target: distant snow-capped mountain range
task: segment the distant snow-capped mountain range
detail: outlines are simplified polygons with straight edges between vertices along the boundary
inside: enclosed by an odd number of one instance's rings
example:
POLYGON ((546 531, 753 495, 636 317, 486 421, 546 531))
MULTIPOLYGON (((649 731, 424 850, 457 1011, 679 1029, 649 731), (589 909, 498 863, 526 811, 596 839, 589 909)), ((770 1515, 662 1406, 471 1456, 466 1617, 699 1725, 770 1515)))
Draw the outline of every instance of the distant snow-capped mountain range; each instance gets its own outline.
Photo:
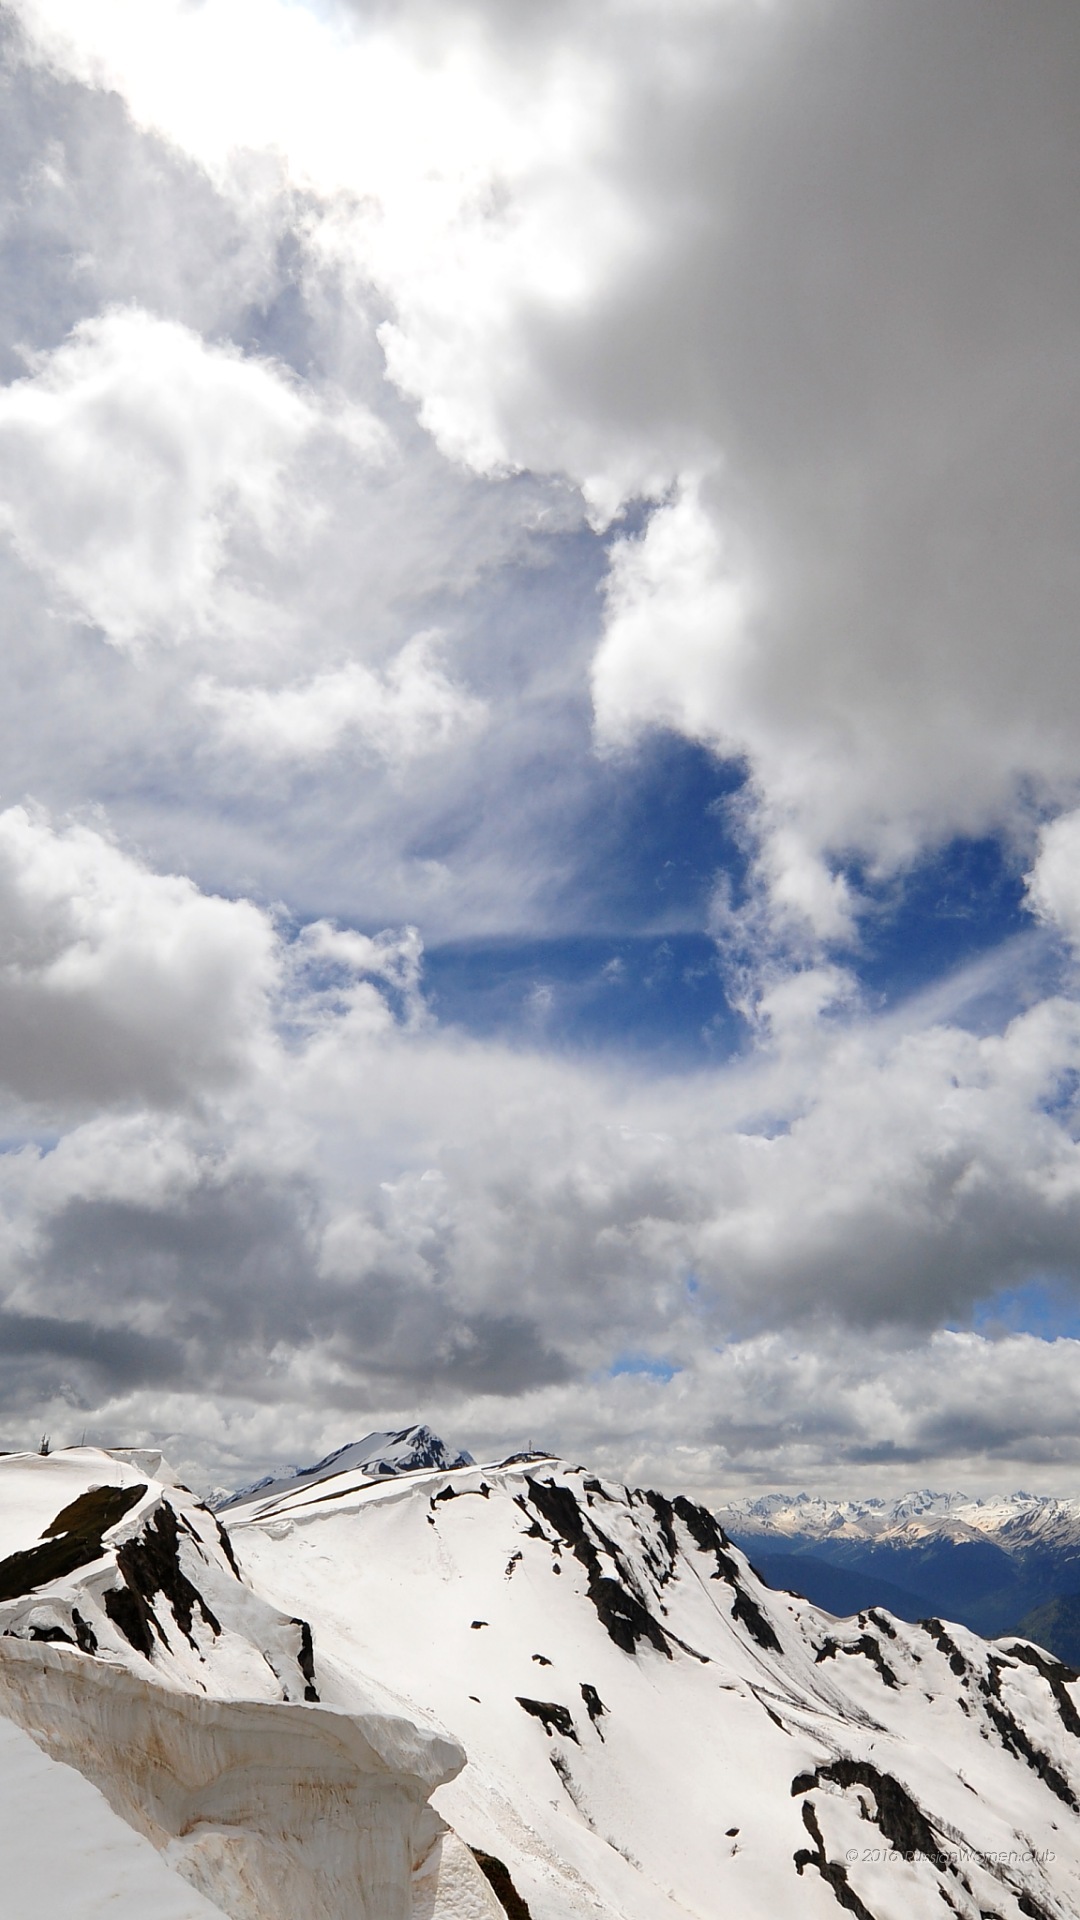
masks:
POLYGON ((311 1469, 274 1479, 216 1514, 178 1483, 158 1454, 87 1449, 0 1458, 0 1852, 7 1920, 186 1920, 564 1920, 742 1920, 937 1919, 944 1908, 965 1920, 1073 1920, 1080 1911, 1080 1686, 1075 1671, 1015 1636, 992 1644, 934 1617, 914 1626, 875 1608, 843 1621, 762 1582, 709 1510, 688 1499, 619 1486, 549 1456, 371 1472, 376 1456, 410 1459, 409 1431, 355 1443, 311 1469))
POLYGON ((989 1499, 975 1499, 961 1492, 919 1490, 891 1500, 835 1501, 807 1494, 771 1494, 736 1502, 716 1509, 724 1525, 736 1535, 799 1538, 824 1544, 840 1540, 878 1541, 891 1540, 922 1541, 932 1537, 960 1540, 989 1539, 1009 1553, 1022 1553, 1033 1547, 1080 1547, 1080 1500, 1034 1495, 1021 1491, 989 1499))
MULTIPOLYGON (((1024 1630, 1038 1609, 1041 1633, 1047 1632, 1043 1608, 1080 1593, 1080 1501, 1019 1492, 991 1499, 922 1490, 891 1500, 833 1501, 806 1494, 772 1494, 732 1503, 718 1510, 721 1521, 771 1583, 798 1588, 817 1603, 839 1612, 879 1603, 912 1620, 934 1613, 960 1620, 982 1634, 1024 1630)), ((1051 1630, 1054 1651, 1073 1657, 1079 1649, 1072 1628, 1067 1642, 1051 1630)))

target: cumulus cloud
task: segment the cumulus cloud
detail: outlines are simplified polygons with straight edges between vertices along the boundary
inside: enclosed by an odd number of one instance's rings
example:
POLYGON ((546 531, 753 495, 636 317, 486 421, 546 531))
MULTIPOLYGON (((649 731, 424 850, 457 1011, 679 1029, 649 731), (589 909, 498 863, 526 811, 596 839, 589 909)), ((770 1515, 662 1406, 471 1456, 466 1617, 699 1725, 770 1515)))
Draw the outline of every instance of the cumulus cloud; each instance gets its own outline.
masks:
MULTIPOLYGON (((295 1020, 275 1039, 264 1033, 223 1088, 204 1047, 201 1104, 67 1125, 59 1145, 44 1155, 30 1142, 4 1166, 7 1309, 31 1318, 24 1334, 48 1345, 41 1322, 54 1318, 178 1342, 170 1386, 179 1403, 215 1379, 241 1419, 269 1393, 283 1406, 359 1409, 432 1399, 450 1407, 502 1395, 505 1435, 559 1379, 607 1373, 624 1353, 651 1355, 677 1378, 713 1377, 709 1350, 766 1356, 788 1381, 785 1422, 825 1421, 815 1445, 845 1449, 826 1376, 783 1356, 833 1351, 842 1324, 851 1349, 882 1355, 890 1338, 915 1351, 944 1319, 964 1320, 974 1303, 1035 1269, 1080 1275, 1080 1170, 1068 1102, 1080 1032, 1072 1003, 1046 1003, 986 1038, 932 1025, 912 1033, 870 1021, 807 1044, 807 1028, 781 1027, 774 1048, 717 1083, 653 1082, 452 1037, 423 1017, 416 936, 367 937, 324 924, 305 930, 294 967, 295 1020)), ((874 1412, 880 1444, 932 1446, 909 1406, 905 1425, 874 1412)), ((146 1026, 153 991, 159 1022, 172 999, 168 972, 143 982, 146 1026)), ((753 1423, 724 1387, 728 1440, 753 1423)), ((765 1423, 766 1389, 744 1370, 745 1397, 765 1423)), ((690 1407, 704 1446, 721 1412, 690 1407)), ((61 1328, 62 1378, 82 1380, 61 1328)), ((84 1379, 75 1403, 95 1404, 84 1379)))
POLYGON ((263 1026, 277 966, 273 928, 266 916, 249 903, 205 896, 186 877, 154 875, 95 828, 77 824, 59 828, 21 806, 0 814, 0 1084, 26 1100, 53 1104, 141 1099, 172 1102, 227 1083, 242 1070, 263 1026))
POLYGON ((719 1489, 742 1476, 886 1481, 932 1459, 987 1473, 998 1460, 1064 1466, 1071 1458, 1072 1344, 933 1332, 1034 1269, 1080 1278, 1080 1171, 1070 1103, 1080 1032, 1075 1005, 1050 1000, 982 1038, 941 1024, 849 1018, 826 1032, 808 1005, 776 1018, 770 1045, 716 1079, 664 1082, 451 1036, 426 1016, 416 933, 369 936, 322 921, 284 946, 264 914, 146 872, 97 833, 1 815, 7 879, 6 1078, 61 1118, 49 1151, 28 1135, 0 1163, 2 1309, 21 1371, 8 1385, 9 1438, 21 1419, 177 1433, 200 1467, 322 1445, 353 1418, 405 1418, 418 1404, 507 1446, 528 1430, 665 1479, 719 1489), (640 1356, 670 1382, 617 1372, 623 1355, 640 1356), (80 1119, 85 1097, 124 1109, 80 1119), (50 1068, 45 1028, 62 1042, 62 1062, 50 1068), (9 1067, 16 1021, 32 1036, 9 1067))
POLYGON ((485 704, 451 682, 437 662, 437 635, 415 635, 381 675, 356 660, 299 685, 277 688, 224 686, 208 678, 196 684, 194 698, 216 718, 223 740, 262 757, 302 760, 315 759, 347 742, 394 765, 437 750, 461 734, 477 732, 485 717, 485 704))
POLYGON ((1027 879, 1028 900, 1032 910, 1038 918, 1056 928, 1075 946, 1080 938, 1080 813, 1074 811, 1061 815, 1040 830, 1037 857, 1027 879))
POLYGON ((833 1325, 795 1341, 774 1333, 736 1342, 699 1358, 667 1383, 625 1376, 597 1384, 597 1417, 582 1419, 582 1440, 590 1450, 603 1449, 612 1466, 629 1454, 638 1475, 697 1485, 708 1495, 745 1493, 747 1484, 889 1494, 927 1483, 981 1493, 1038 1480, 1040 1487, 1071 1494, 1078 1459, 1076 1367, 1080 1341, 1012 1335, 994 1339, 971 1332, 941 1331, 930 1336, 880 1339, 833 1325))
POLYGON ((320 412, 273 365, 246 359, 230 347, 211 347, 189 328, 133 308, 120 308, 79 323, 62 347, 34 357, 30 373, 0 392, 0 520, 26 563, 40 570, 70 604, 117 646, 132 648, 149 639, 177 641, 199 632, 251 631, 271 616, 244 585, 226 574, 230 546, 245 536, 265 545, 274 541, 287 517, 293 537, 303 533, 303 516, 284 487, 291 461, 322 424, 320 412))
POLYGON ((998 827, 1032 788, 1058 803, 1071 792, 1078 745, 1074 651, 1064 641, 1075 616, 1072 293, 1061 263, 1075 257, 1074 119, 1063 79, 1075 54, 1076 21, 1048 0, 1019 50, 975 0, 942 11, 931 4, 665 8, 660 52, 651 8, 548 9, 526 32, 477 4, 315 15, 278 5, 260 9, 258 33, 237 0, 190 9, 162 0, 150 10, 23 0, 19 13, 45 56, 121 89, 133 110, 225 180, 236 148, 276 149, 325 209, 307 229, 313 257, 348 263, 391 304, 381 336, 390 372, 446 450, 484 470, 524 464, 568 473, 603 519, 634 494, 661 500, 637 547, 618 548, 595 681, 602 738, 662 721, 747 759, 753 780, 763 886, 822 940, 850 932, 850 905, 828 881, 836 863, 854 856, 887 873, 948 836, 998 827), (281 85, 287 66, 309 84, 281 85))

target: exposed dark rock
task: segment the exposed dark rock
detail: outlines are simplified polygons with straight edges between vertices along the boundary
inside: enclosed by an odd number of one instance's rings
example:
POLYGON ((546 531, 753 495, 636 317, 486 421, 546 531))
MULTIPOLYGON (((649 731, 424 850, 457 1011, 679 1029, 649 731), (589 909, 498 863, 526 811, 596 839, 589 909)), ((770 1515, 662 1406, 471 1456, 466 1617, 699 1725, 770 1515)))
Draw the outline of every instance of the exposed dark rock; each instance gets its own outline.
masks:
POLYGON ((484 1874, 509 1920, 532 1920, 529 1907, 517 1890, 506 1866, 501 1860, 477 1848, 469 1848, 484 1874))
POLYGON ((525 1711, 542 1722, 549 1737, 554 1731, 580 1745, 572 1717, 566 1707, 557 1703, 539 1701, 525 1697, 517 1696, 517 1702, 525 1711))
POLYGON ((235 1557, 230 1538, 227 1531, 216 1515, 212 1515, 216 1525, 220 1544, 230 1567, 238 1580, 242 1578, 238 1564, 235 1557))
POLYGON ((161 1638, 161 1630, 155 1618, 140 1597, 126 1586, 105 1591, 102 1597, 105 1610, 112 1622, 136 1650, 149 1660, 154 1656, 154 1630, 161 1638))
POLYGON ((14 1554, 0 1562, 0 1601, 19 1598, 98 1559, 103 1551, 103 1535, 119 1523, 147 1492, 145 1484, 126 1487, 103 1487, 90 1490, 65 1507, 43 1533, 43 1544, 14 1554))
POLYGON ((595 1687, 589 1683, 582 1683, 580 1688, 581 1694, 591 1721, 603 1740, 603 1733, 599 1726, 599 1720, 609 1712, 602 1701, 595 1687))
MULTIPOLYGON (((532 1501, 562 1540, 573 1549, 587 1540, 584 1516, 571 1489, 552 1480, 541 1482, 529 1477, 527 1483, 532 1501)), ((527 1513, 527 1505, 522 1502, 527 1513)))
POLYGON ((516 1495, 513 1503, 519 1507, 530 1523, 525 1533, 525 1537, 546 1539, 543 1529, 530 1511, 527 1500, 521 1495, 516 1495))
POLYGON ((918 1623, 930 1636, 948 1658, 951 1671, 959 1677, 969 1672, 968 1662, 944 1627, 939 1618, 928 1618, 918 1623))
POLYGON ((646 1496, 660 1527, 661 1533, 668 1556, 668 1563, 663 1578, 670 1577, 670 1572, 677 1558, 679 1549, 673 1523, 673 1509, 672 1502, 662 1494, 648 1489, 646 1496))
POLYGON ((888 1638, 892 1640, 896 1639, 896 1629, 886 1615, 871 1607, 868 1617, 875 1627, 888 1638))
POLYGON ((997 1730, 1007 1750, 1024 1759, 1057 1797, 1074 1811, 1080 1811, 1076 1798, 1065 1776, 1045 1752, 1035 1746, 1027 1733, 1000 1698, 1000 1673, 1007 1664, 991 1655, 989 1663, 989 1678, 978 1682, 987 1714, 997 1730))
POLYGON ((680 1494, 672 1503, 673 1511, 683 1523, 701 1552, 715 1554, 717 1561, 717 1577, 731 1580, 737 1577, 737 1565, 728 1552, 732 1542, 708 1509, 680 1494))
POLYGON ((640 1642, 645 1639, 659 1652, 671 1659, 671 1649, 663 1629, 648 1610, 631 1591, 615 1579, 590 1572, 588 1594, 596 1609, 599 1618, 614 1643, 629 1654, 635 1653, 640 1642))
POLYGON ((167 1503, 159 1505, 137 1537, 122 1544, 116 1552, 117 1567, 144 1629, 138 1639, 130 1633, 131 1609, 123 1606, 119 1612, 109 1608, 110 1615, 132 1643, 150 1658, 153 1644, 152 1631, 164 1640, 165 1636, 151 1604, 158 1593, 162 1593, 168 1601, 177 1624, 193 1648, 197 1646, 192 1629, 196 1607, 215 1636, 221 1632, 219 1621, 179 1564, 179 1531, 176 1513, 167 1503))
POLYGON ((874 1665, 886 1686, 895 1689, 898 1685, 896 1676, 885 1660, 879 1643, 870 1633, 864 1633, 854 1642, 839 1641, 831 1635, 826 1637, 816 1656, 816 1664, 835 1658, 838 1653, 849 1655, 863 1655, 874 1665))
POLYGON ((733 1589, 732 1616, 743 1623, 756 1641, 765 1650, 782 1653, 783 1649, 772 1625, 757 1603, 741 1584, 738 1565, 728 1550, 731 1543, 712 1513, 706 1508, 680 1495, 671 1503, 675 1515, 683 1522, 699 1550, 714 1556, 717 1567, 711 1578, 725 1580, 733 1589))
POLYGON ((300 1645, 297 1655, 297 1663, 305 1682, 304 1699, 309 1702, 318 1702, 320 1697, 315 1682, 313 1639, 311 1627, 308 1621, 295 1617, 292 1623, 300 1629, 300 1645))
POLYGON ((1038 1903, 1028 1893, 1021 1891, 1018 1896, 1017 1903, 1020 1913, 1025 1916, 1025 1920, 1054 1920, 1048 1910, 1038 1903))
MULTIPOLYGON (((588 1577, 587 1593, 612 1641, 628 1654, 634 1654, 643 1639, 670 1659, 671 1649, 663 1628, 628 1584, 601 1571, 600 1553, 572 1490, 553 1481, 539 1482, 530 1478, 527 1483, 535 1506, 584 1567, 588 1577)), ((625 1564, 613 1543, 603 1540, 619 1573, 626 1575, 625 1564)))
POLYGON ((77 1645, 82 1652, 92 1655, 96 1654, 98 1650, 98 1641, 93 1629, 76 1608, 72 1608, 72 1622, 75 1632, 77 1645))
POLYGON ((877 1804, 877 1826, 893 1848, 906 1855, 923 1855, 935 1860, 942 1856, 938 1840, 931 1825, 907 1789, 891 1775, 881 1772, 869 1762, 843 1758, 817 1768, 813 1773, 798 1774, 792 1783, 792 1796, 807 1792, 827 1781, 845 1788, 855 1785, 867 1786, 873 1793, 877 1804))
POLYGON ((1048 1683, 1054 1696, 1060 1718, 1070 1734, 1080 1738, 1080 1714, 1067 1690, 1068 1686, 1076 1682, 1080 1677, 1076 1669, 1045 1654, 1038 1647, 1018 1642, 1008 1648, 1010 1656, 1035 1668, 1048 1683))
POLYGON ((762 1649, 782 1654, 783 1648, 769 1620, 752 1597, 742 1585, 735 1582, 731 1615, 743 1623, 762 1649))
POLYGON ((814 1844, 813 1849, 798 1849, 793 1857, 796 1871, 801 1876, 806 1866, 814 1866, 831 1890, 841 1908, 854 1914, 857 1920, 874 1920, 874 1916, 850 1885, 846 1868, 842 1863, 828 1861, 824 1841, 812 1804, 808 1802, 802 1807, 803 1822, 814 1844))

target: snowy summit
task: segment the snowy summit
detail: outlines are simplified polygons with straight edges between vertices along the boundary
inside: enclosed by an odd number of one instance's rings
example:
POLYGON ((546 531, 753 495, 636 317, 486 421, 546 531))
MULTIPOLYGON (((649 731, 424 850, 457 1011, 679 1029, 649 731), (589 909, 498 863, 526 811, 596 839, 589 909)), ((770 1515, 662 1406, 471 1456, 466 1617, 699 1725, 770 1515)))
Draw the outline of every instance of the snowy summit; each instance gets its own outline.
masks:
POLYGON ((408 1473, 422 1468, 467 1466, 472 1464, 472 1457, 465 1451, 452 1452, 427 1425, 419 1424, 394 1432, 376 1432, 336 1450, 309 1468, 287 1466, 233 1492, 218 1492, 208 1503, 216 1512, 294 1484, 309 1485, 347 1469, 357 1468, 372 1478, 408 1473))

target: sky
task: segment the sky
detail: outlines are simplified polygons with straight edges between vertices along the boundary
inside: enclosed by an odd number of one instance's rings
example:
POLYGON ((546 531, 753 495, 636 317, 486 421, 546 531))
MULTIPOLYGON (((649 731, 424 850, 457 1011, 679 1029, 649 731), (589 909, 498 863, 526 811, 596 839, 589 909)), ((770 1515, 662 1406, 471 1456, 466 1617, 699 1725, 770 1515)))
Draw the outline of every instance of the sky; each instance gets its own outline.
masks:
POLYGON ((159 1444, 199 1485, 227 1484, 421 1417, 480 1457, 535 1442, 635 1480, 722 1497, 779 1488, 871 1495, 917 1485, 1075 1492, 1080 1459, 1080 547, 1079 543, 1080 14, 1070 1, 833 0, 21 0, 17 0, 0 3, 0 594, 5 640, 0 729, 0 1444, 159 1444))

